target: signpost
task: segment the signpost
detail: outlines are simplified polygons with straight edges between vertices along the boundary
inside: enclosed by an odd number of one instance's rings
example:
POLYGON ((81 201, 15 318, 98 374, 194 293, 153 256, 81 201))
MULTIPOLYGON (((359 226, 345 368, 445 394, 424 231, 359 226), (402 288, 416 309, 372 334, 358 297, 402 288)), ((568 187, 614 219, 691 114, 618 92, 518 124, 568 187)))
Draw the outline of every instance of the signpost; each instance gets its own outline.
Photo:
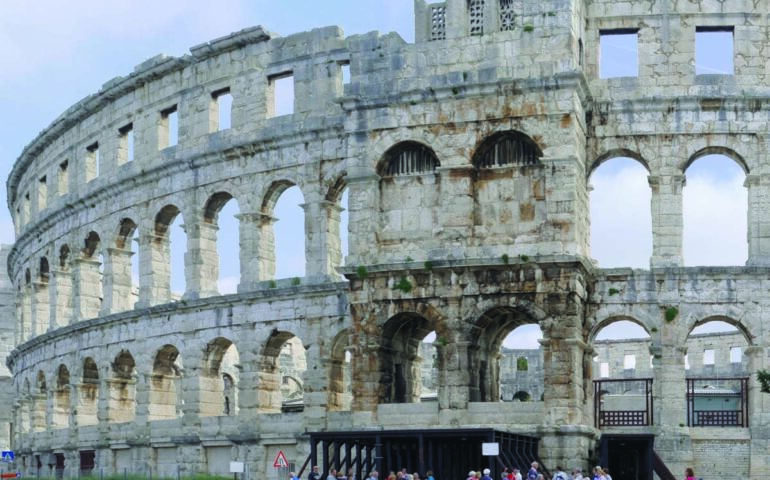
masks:
POLYGON ((278 468, 287 468, 289 467, 289 463, 283 451, 281 450, 280 449, 273 463, 273 467, 278 468))
POLYGON ((15 460, 15 456, 13 451, 3 451, 0 455, 3 463, 4 462, 9 463, 13 463, 15 460))

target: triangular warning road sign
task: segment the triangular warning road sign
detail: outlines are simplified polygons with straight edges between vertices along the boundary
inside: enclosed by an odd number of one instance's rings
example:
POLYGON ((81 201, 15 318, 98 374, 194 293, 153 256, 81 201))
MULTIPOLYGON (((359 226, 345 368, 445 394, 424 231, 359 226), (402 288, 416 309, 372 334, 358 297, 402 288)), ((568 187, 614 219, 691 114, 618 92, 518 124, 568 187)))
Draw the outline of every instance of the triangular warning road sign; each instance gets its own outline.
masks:
POLYGON ((279 451, 273 463, 273 467, 278 468, 285 468, 289 466, 289 464, 285 455, 283 451, 279 451))

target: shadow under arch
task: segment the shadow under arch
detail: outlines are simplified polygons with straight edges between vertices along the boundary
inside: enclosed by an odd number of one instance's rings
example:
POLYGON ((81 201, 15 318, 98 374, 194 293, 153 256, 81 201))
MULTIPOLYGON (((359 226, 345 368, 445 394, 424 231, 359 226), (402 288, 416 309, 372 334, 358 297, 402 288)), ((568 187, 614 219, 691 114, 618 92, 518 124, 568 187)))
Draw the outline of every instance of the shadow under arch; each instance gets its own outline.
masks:
MULTIPOLYGON (((284 405, 283 376, 291 376, 301 378, 306 368, 304 351, 304 347, 299 337, 290 331, 280 330, 276 328, 272 332, 261 348, 261 352, 257 359, 258 377, 257 387, 258 393, 258 402, 257 409, 259 413, 277 413, 282 411, 284 405), (299 351, 295 351, 294 343, 298 343, 297 347, 299 351), (290 348, 284 349, 288 343, 290 348)), ((302 394, 304 392, 304 384, 300 384, 302 394)))
POLYGON ((681 170, 683 175, 692 164, 699 159, 711 155, 720 155, 728 158, 740 166, 746 176, 751 172, 746 161, 743 157, 731 148, 720 146, 709 146, 699 150, 690 156, 682 166, 681 170))
POLYGON ((543 155, 542 149, 528 134, 515 130, 506 130, 493 133, 481 139, 474 148, 471 155, 472 165, 478 169, 510 165, 516 166, 525 165, 535 165, 540 164, 540 159, 543 155))
POLYGON ((519 326, 530 324, 539 324, 538 317, 534 316, 524 305, 502 305, 489 307, 476 317, 471 328, 466 334, 471 346, 468 353, 470 373, 469 398, 471 402, 494 402, 499 401, 501 393, 500 378, 500 361, 502 344, 506 337, 519 326))
POLYGON ((434 323, 419 312, 409 311, 396 314, 383 323, 378 355, 380 374, 380 403, 416 403, 420 401, 421 387, 421 368, 420 345, 423 339, 430 333, 435 330, 434 323))
POLYGON ((237 414, 237 399, 235 395, 239 383, 237 366, 239 359, 237 348, 230 339, 223 337, 217 337, 206 344, 203 354, 200 378, 200 416, 216 416, 237 414))
POLYGON ((638 162, 646 169, 648 173, 652 173, 649 164, 640 153, 624 148, 615 148, 617 149, 612 149, 596 157, 589 167, 586 171, 586 179, 590 178, 596 170, 598 168, 605 163, 616 158, 629 158, 638 162))
POLYGON ((401 175, 408 175, 433 173, 440 166, 440 162, 434 150, 430 147, 420 142, 412 140, 406 140, 396 143, 388 148, 377 163, 376 170, 377 174, 381 177, 391 177, 401 175))
POLYGON ((108 404, 108 421, 111 423, 124 423, 134 421, 136 408, 136 386, 137 380, 135 360, 129 350, 121 350, 116 356, 114 360, 111 364, 111 376, 108 386, 110 392, 108 404))
POLYGON ((327 372, 328 383, 327 384, 327 403, 329 411, 349 411, 351 408, 352 396, 352 388, 351 367, 353 360, 352 348, 350 342, 350 329, 346 328, 337 333, 332 341, 327 372))

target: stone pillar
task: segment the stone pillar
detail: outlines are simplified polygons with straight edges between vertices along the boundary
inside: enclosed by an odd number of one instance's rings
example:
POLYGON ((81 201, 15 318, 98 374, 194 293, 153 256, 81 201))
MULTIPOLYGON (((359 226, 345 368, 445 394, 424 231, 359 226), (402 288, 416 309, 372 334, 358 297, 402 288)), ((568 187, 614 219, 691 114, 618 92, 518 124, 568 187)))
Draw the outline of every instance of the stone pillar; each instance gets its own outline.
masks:
POLYGON ((766 430, 770 416, 770 394, 762 392, 754 374, 758 370, 767 368, 765 351, 764 347, 754 345, 746 348, 744 353, 748 359, 748 371, 752 373, 748 382, 748 400, 749 412, 748 425, 753 440, 750 444, 751 452, 751 461, 748 478, 767 478, 770 474, 770 466, 767 462, 768 448, 769 443, 764 434, 766 430))
MULTIPOLYGON (((200 369, 196 367, 191 368, 187 367, 182 377, 175 380, 177 388, 177 411, 182 414, 183 425, 188 426, 195 426, 200 424, 200 417, 202 397, 202 392, 201 383, 204 379, 201 374, 200 369)), ((195 363, 200 363, 200 359, 194 359, 186 358, 185 360, 191 360, 195 363)))
POLYGON ((111 392, 110 389, 110 380, 102 377, 99 381, 99 388, 98 392, 96 413, 99 431, 101 438, 104 438, 108 436, 110 426, 109 423, 109 401, 111 392))
POLYGON ((653 354, 653 366, 654 430, 656 434, 655 449, 672 472, 684 471, 693 462, 692 446, 687 425, 687 414, 685 368, 685 356, 687 352, 683 342, 675 332, 677 328, 676 322, 664 323, 661 327, 661 345, 650 347, 653 354))
POLYGON ((260 213, 241 213, 236 215, 239 222, 240 267, 241 278, 237 289, 238 293, 255 290, 258 282, 262 280, 260 268, 260 228, 264 215, 260 213))
MULTIPOLYGON (((328 384, 332 379, 331 371, 335 364, 334 359, 328 357, 334 355, 330 348, 324 350, 328 356, 322 358, 322 351, 318 342, 313 342, 306 351, 307 368, 303 374, 304 397, 304 411, 305 423, 310 431, 319 431, 326 430, 327 423, 326 419, 329 408, 329 396, 334 394, 331 390, 340 391, 344 385, 337 385, 335 389, 328 388, 328 384)), ((336 375, 338 381, 342 372, 337 370, 336 375)), ((320 334, 316 332, 317 338, 321 338, 320 334)), ((344 362, 344 355, 342 361, 344 362)))
POLYGON ((649 175, 648 180, 651 190, 651 204, 653 239, 653 252, 651 260, 651 267, 675 267, 683 265, 682 241, 683 219, 683 206, 682 191, 686 180, 684 175, 649 175))
POLYGON ((149 420, 150 406, 150 383, 152 380, 153 375, 149 373, 147 374, 142 374, 137 377, 136 390, 136 406, 134 423, 140 426, 146 426, 149 420))
POLYGON ((238 384, 234 387, 237 388, 237 402, 239 415, 252 415, 256 413, 257 405, 257 391, 259 387, 259 379, 258 372, 255 359, 249 359, 249 354, 246 352, 241 352, 240 363, 242 369, 239 374, 238 384))
POLYGON ((198 223, 185 224, 183 227, 187 235, 187 250, 185 254, 185 271, 186 287, 185 298, 204 298, 219 295, 218 287, 219 271, 219 258, 217 248, 217 238, 218 226, 210 223, 202 222, 198 223))
POLYGON ((49 328, 50 319, 49 318, 50 313, 49 296, 49 286, 47 282, 34 282, 32 285, 34 300, 32 304, 32 315, 33 335, 36 336, 45 333, 49 328))
POLYGON ((137 308, 145 308, 150 306, 164 303, 170 300, 170 251, 168 237, 151 234, 146 234, 139 237, 140 260, 139 269, 139 299, 136 305, 137 308))
POLYGON ((50 274, 49 295, 49 300, 51 312, 49 318, 49 329, 55 329, 66 325, 72 322, 73 317, 72 300, 72 280, 70 272, 66 270, 51 270, 50 274))
POLYGON ((747 189, 748 203, 747 235, 748 239, 748 255, 747 266, 770 266, 770 213, 770 197, 768 193, 770 189, 770 175, 751 174, 746 176, 744 185, 747 189))
POLYGON ((301 205, 305 213, 304 219, 305 233, 305 253, 306 261, 305 276, 310 279, 316 279, 320 281, 337 280, 341 277, 335 270, 342 262, 340 235, 340 214, 343 209, 335 203, 327 201, 321 201, 316 203, 308 203, 301 205))
POLYGON ((347 264, 353 266, 377 263, 375 250, 372 246, 377 245, 378 215, 372 213, 380 211, 377 206, 379 199, 377 184, 380 176, 367 174, 361 171, 359 175, 351 171, 348 178, 349 234, 350 243, 347 264))
POLYGON ((76 318, 79 320, 94 318, 98 316, 101 308, 102 298, 102 275, 99 270, 100 262, 91 258, 81 258, 76 260, 73 269, 74 284, 73 295, 73 306, 76 318))
POLYGON ((19 295, 20 310, 21 315, 19 315, 20 321, 20 338, 22 342, 24 342, 32 338, 34 331, 32 320, 32 299, 33 293, 31 285, 26 285, 21 288, 19 295))
POLYGON ((259 244, 258 249, 259 255, 258 259, 259 265, 259 273, 258 278, 261 280, 267 280, 275 278, 276 265, 275 264, 275 238, 273 225, 277 219, 268 215, 261 215, 259 227, 259 234, 258 238, 259 244))
POLYGON ((104 315, 131 310, 133 307, 134 299, 132 294, 131 259, 133 252, 118 248, 107 248, 107 260, 104 269, 104 299, 102 303, 101 314, 104 315))

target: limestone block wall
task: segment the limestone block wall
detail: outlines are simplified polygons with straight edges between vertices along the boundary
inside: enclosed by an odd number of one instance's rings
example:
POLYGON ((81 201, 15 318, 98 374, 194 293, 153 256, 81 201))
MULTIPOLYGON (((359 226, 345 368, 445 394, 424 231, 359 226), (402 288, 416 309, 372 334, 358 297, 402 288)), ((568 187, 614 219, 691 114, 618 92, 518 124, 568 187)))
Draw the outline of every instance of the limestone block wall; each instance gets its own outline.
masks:
POLYGON ((8 358, 14 389, 13 441, 26 475, 58 457, 68 475, 81 466, 81 452, 93 452, 97 466, 117 472, 129 464, 161 476, 181 464, 188 471, 215 473, 229 456, 264 474, 278 449, 300 465, 310 451, 302 433, 368 428, 491 427, 539 436, 544 464, 593 464, 600 431, 595 427, 593 405, 594 356, 604 354, 596 333, 616 320, 636 321, 649 335, 656 423, 630 432, 655 434, 655 448, 675 472, 703 460, 706 442, 749 448, 748 477, 768 475, 767 399, 751 384, 749 425, 726 434, 685 428, 684 355, 695 365, 701 345, 687 341, 694 326, 716 319, 735 325, 742 339, 741 373, 765 368, 767 243, 766 123, 763 49, 750 46, 767 33, 766 16, 756 13, 754 4, 737 0, 680 5, 660 2, 457 0, 431 4, 415 0, 417 43, 408 44, 395 34, 344 35, 334 26, 281 38, 257 26, 196 46, 184 58, 154 57, 73 106, 24 148, 8 179, 8 200, 18 236, 6 259, 15 296, 15 348, 8 358), (729 155, 747 171, 749 266, 718 268, 681 268, 681 193, 684 169, 694 160, 711 152, 729 155), (654 246, 650 270, 598 270, 589 259, 588 177, 597 164, 616 156, 634 157, 650 170, 654 246), (504 402, 508 386, 502 343, 509 332, 526 323, 538 323, 544 335, 534 366, 542 366, 542 402, 504 402), (275 203, 293 185, 303 192, 306 276, 296 279, 276 279, 275 203), (702 77, 691 72, 692 34, 700 27, 734 31, 734 74, 702 77), (599 79, 597 54, 604 32, 637 31, 640 67, 636 78, 599 79), (218 215, 232 200, 238 204, 240 281, 236 294, 219 293, 218 215), (185 253, 185 292, 172 292, 170 256, 181 248, 185 253), (277 82, 287 80, 294 83, 293 110, 278 111, 277 82), (436 386, 436 402, 420 402, 427 360, 436 386), (169 227, 183 220, 185 245, 170 244, 169 227), (341 198, 348 191, 349 231, 340 233, 341 198), (420 352, 421 341, 435 332, 435 361, 420 352), (221 98, 232 96, 229 128, 220 122, 221 98), (343 258, 340 235, 348 235, 349 253, 343 258), (342 66, 350 65, 350 82, 343 81, 342 66))

